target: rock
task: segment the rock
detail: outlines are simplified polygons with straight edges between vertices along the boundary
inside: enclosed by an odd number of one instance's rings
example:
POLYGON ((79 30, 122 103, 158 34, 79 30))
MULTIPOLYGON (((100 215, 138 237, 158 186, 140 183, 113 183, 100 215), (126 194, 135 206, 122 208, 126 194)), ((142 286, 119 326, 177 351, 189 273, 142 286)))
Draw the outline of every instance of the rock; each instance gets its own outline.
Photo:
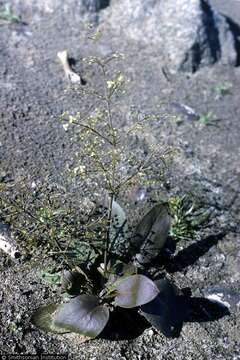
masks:
POLYGON ((25 19, 33 16, 33 14, 37 13, 42 15, 51 14, 57 11, 60 11, 64 13, 78 14, 83 15, 95 14, 108 5, 110 0, 63 0, 65 1, 59 0, 13 0, 11 5, 13 9, 17 14, 17 15, 21 16, 25 19))
POLYGON ((209 299, 220 302, 221 303, 231 309, 236 311, 240 306, 240 296, 239 292, 232 288, 231 284, 220 284, 213 286, 203 290, 204 295, 209 299))
POLYGON ((5 224, 1 222, 0 223, 0 252, 2 251, 8 255, 12 258, 15 259, 20 257, 20 254, 17 249, 16 241, 11 236, 9 232, 9 227, 5 224))
POLYGON ((126 35, 138 41, 151 45, 158 49, 160 54, 164 56, 168 66, 171 71, 183 71, 194 72, 204 66, 219 62, 228 65, 236 65, 238 56, 235 47, 236 39, 231 27, 227 18, 214 11, 207 0, 121 0, 123 1, 113 0, 110 7, 104 14, 105 20, 110 22, 111 27, 119 33, 126 33, 126 35))

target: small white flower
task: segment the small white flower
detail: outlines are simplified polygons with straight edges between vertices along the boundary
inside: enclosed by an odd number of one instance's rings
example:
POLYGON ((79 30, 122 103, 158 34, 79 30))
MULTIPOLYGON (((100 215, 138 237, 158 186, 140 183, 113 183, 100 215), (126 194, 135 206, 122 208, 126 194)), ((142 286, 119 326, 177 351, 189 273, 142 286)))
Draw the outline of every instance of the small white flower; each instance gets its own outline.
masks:
POLYGON ((63 123, 63 127, 65 131, 68 131, 69 125, 68 123, 64 124, 63 123))

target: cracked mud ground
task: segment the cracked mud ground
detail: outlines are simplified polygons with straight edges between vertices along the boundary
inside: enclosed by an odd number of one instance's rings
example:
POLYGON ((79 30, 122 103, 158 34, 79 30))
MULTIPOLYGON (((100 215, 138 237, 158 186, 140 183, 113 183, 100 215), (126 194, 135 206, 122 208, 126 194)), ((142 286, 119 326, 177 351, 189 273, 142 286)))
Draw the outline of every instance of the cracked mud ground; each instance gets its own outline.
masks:
MULTIPOLYGON (((38 305, 48 302, 51 297, 50 289, 41 283, 34 268, 16 263, 8 263, 1 252, 0 295, 0 350, 4 353, 68 353, 71 359, 122 359, 164 359, 168 360, 207 359, 240 359, 239 321, 240 309, 240 268, 239 209, 240 205, 239 190, 240 164, 239 160, 240 108, 239 82, 240 78, 240 68, 230 68, 218 66, 203 69, 193 75, 180 74, 171 76, 167 79, 163 74, 161 57, 153 49, 142 47, 127 40, 114 37, 110 31, 106 31, 97 48, 98 53, 106 54, 114 50, 123 51, 127 56, 122 68, 129 79, 128 92, 121 105, 123 109, 133 104, 145 111, 154 112, 163 103, 182 103, 192 107, 197 113, 202 114, 211 111, 218 120, 217 126, 207 126, 182 115, 180 121, 162 121, 156 129, 145 134, 146 141, 155 141, 181 148, 180 155, 175 159, 169 178, 171 193, 192 191, 203 196, 206 204, 215 208, 217 216, 212 222, 211 228, 202 232, 203 239, 210 234, 225 233, 198 256, 192 261, 188 259, 182 269, 175 269, 173 276, 182 287, 190 286, 195 296, 213 293, 223 293, 230 306, 230 315, 215 321, 185 323, 180 338, 169 340, 147 328, 137 339, 129 341, 117 341, 97 340, 81 345, 76 335, 63 336, 44 334, 29 324, 29 315, 38 305), (216 91, 220 84, 230 84, 230 92, 219 97, 216 91)), ((75 68, 84 75, 81 58, 97 51, 88 45, 84 39, 82 26, 77 15, 71 18, 62 13, 55 13, 51 15, 28 17, 25 24, 0 23, 0 173, 1 181, 9 181, 25 174, 34 180, 50 175, 52 181, 65 184, 65 169, 76 146, 70 142, 58 119, 61 113, 68 110, 75 111, 87 108, 89 104, 83 102, 76 96, 65 92, 66 82, 56 55, 58 51, 67 48, 76 61, 75 68)), ((236 1, 223 2, 219 0, 213 3, 240 25, 240 4, 236 1)), ((184 248, 192 245, 186 242, 178 245, 177 252, 180 258, 184 248)), ((98 74, 94 73, 86 81, 98 82, 98 74)), ((163 110, 176 113, 170 106, 163 110)))

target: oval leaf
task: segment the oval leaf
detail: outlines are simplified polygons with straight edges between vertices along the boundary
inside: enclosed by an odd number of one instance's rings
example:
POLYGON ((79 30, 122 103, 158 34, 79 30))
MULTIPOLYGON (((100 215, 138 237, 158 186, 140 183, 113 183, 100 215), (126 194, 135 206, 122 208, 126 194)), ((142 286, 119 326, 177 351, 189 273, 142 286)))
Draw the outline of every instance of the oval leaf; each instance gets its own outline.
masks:
POLYGON ((131 308, 139 306, 147 303, 154 299, 158 295, 159 291, 157 287, 152 280, 143 275, 132 275, 123 278, 119 280, 115 283, 116 292, 117 294, 115 298, 115 305, 125 308, 131 308))
POLYGON ((49 332, 58 333, 65 333, 69 332, 69 331, 56 325, 54 322, 54 314, 59 307, 60 305, 55 304, 51 304, 49 305, 40 307, 32 316, 30 320, 32 324, 36 326, 42 330, 49 332))
POLYGON ((65 304, 61 305, 60 309, 57 310, 54 317, 54 323, 58 326, 66 329, 72 332, 78 333, 82 335, 94 338, 100 334, 106 325, 109 319, 109 311, 106 305, 99 305, 99 301, 97 297, 92 295, 81 295, 76 297, 69 302, 65 304))
POLYGON ((126 221, 126 215, 124 211, 120 205, 114 200, 113 199, 112 208, 112 216, 113 222, 116 228, 121 228, 126 221))
POLYGON ((146 214, 138 225, 136 229, 135 234, 131 241, 133 252, 135 251, 135 257, 137 261, 141 264, 147 264, 151 262, 151 260, 157 256, 164 245, 167 239, 171 224, 171 218, 169 213, 168 204, 157 204, 146 214))
MULTIPOLYGON (((117 201, 113 200, 112 207, 112 218, 110 230, 110 246, 111 252, 114 252, 115 254, 122 255, 126 250, 128 246, 127 243, 128 231, 127 218, 125 212, 122 207, 121 207, 117 201)), ((108 207, 109 199, 105 197, 104 203, 104 207, 107 209, 108 207)))
POLYGON ((165 336, 170 338, 179 336, 180 332, 182 328, 183 322, 186 318, 189 308, 187 298, 181 295, 181 291, 176 286, 171 284, 167 279, 162 279, 155 282, 159 289, 159 293, 157 297, 147 304, 146 304, 141 307, 141 313, 154 327, 162 332, 165 336))

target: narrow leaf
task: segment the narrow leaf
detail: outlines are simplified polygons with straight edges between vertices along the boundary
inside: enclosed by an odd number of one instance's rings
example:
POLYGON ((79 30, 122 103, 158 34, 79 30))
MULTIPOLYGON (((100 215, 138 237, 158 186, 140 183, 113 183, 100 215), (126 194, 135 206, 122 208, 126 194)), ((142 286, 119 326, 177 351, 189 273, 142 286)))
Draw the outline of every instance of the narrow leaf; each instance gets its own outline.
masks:
POLYGON ((106 305, 99 305, 99 301, 97 297, 92 295, 80 295, 60 307, 55 314, 54 321, 56 325, 64 328, 72 332, 78 333, 82 335, 94 338, 100 334, 106 325, 109 319, 109 311, 106 305))
POLYGON ((58 326, 54 323, 54 314, 59 307, 59 305, 55 304, 51 304, 49 305, 40 307, 32 316, 31 319, 31 323, 36 326, 42 330, 49 332, 58 333, 66 333, 70 331, 58 326))
POLYGON ((143 275, 132 275, 123 278, 119 280, 115 283, 116 292, 115 305, 125 308, 131 308, 139 306, 147 303, 154 299, 158 295, 159 291, 157 287, 152 280, 143 275))
POLYGON ((153 258, 157 256, 164 245, 167 239, 171 224, 171 218, 169 213, 167 204, 158 204, 150 210, 143 218, 137 227, 134 235, 131 241, 132 251, 135 256, 136 260, 141 264, 146 264, 151 262, 153 258))

